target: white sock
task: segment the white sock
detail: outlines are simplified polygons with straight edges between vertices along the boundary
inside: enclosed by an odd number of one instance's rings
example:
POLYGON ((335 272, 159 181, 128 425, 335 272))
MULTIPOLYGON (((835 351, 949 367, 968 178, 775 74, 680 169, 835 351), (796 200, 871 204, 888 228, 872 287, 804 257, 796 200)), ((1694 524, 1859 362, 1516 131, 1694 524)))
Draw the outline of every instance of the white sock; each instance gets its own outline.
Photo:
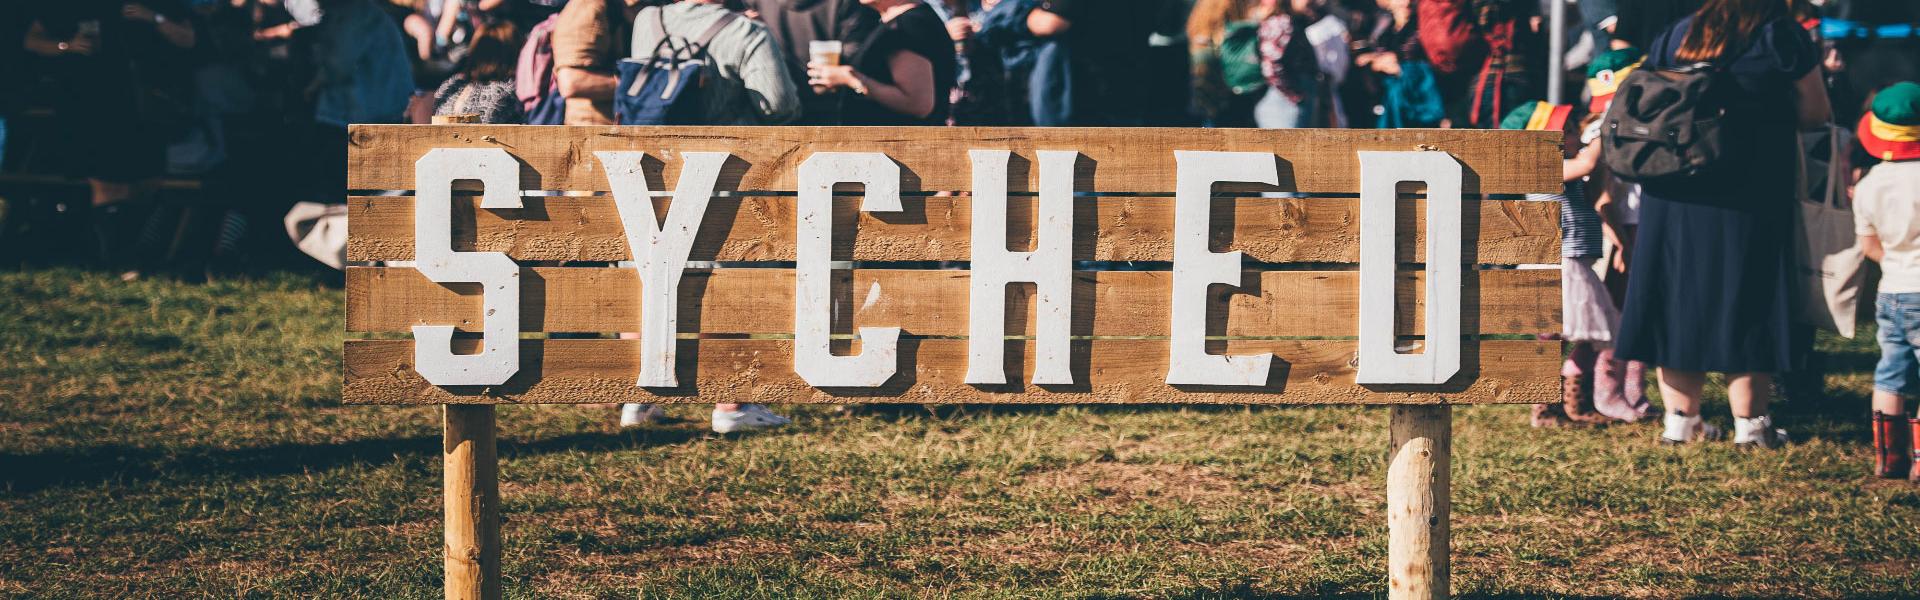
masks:
POLYGON ((1758 443, 1774 432, 1769 414, 1760 416, 1744 418, 1738 417, 1734 418, 1735 426, 1735 443, 1758 443))
POLYGON ((1701 415, 1685 416, 1675 413, 1669 412, 1664 415, 1665 430, 1662 435, 1663 438, 1677 442, 1691 442, 1695 433, 1702 430, 1702 419, 1701 415))

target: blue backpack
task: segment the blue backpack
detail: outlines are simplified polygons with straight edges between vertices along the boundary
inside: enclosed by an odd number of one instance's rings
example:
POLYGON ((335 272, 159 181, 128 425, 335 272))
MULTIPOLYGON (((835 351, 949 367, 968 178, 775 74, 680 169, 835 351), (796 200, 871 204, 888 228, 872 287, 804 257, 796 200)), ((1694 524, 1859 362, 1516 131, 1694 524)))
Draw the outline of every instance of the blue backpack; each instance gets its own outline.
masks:
POLYGON ((623 59, 619 64, 619 78, 615 96, 615 111, 618 122, 623 125, 678 125, 703 124, 708 106, 704 93, 712 66, 706 48, 716 34, 741 16, 733 11, 724 14, 696 39, 691 41, 668 34, 665 27, 663 9, 652 7, 654 32, 660 40, 648 57, 623 59))

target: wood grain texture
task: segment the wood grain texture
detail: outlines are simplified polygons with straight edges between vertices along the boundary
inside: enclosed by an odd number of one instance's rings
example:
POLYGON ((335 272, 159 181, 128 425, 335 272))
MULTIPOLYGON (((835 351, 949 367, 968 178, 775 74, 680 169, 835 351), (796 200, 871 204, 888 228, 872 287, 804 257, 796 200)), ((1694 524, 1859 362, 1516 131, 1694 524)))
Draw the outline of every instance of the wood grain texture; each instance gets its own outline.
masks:
POLYGON ((497 600, 502 597, 501 574, 502 549, 495 412, 492 405, 447 405, 443 411, 443 488, 445 556, 444 597, 448 600, 497 600))
MULTIPOLYGON (((463 251, 505 252, 517 260, 560 261, 611 261, 632 259, 612 197, 523 197, 523 210, 477 210, 478 197, 455 198, 453 248, 463 251)), ((1237 197, 1214 200, 1212 245, 1216 251, 1241 250, 1255 261, 1350 263, 1358 262, 1359 208, 1358 199, 1237 197)), ((970 259, 970 197, 963 196, 903 198, 903 212, 886 214, 856 213, 854 200, 836 202, 834 256, 841 260, 886 261, 920 260, 963 261, 970 259)), ((1104 197, 1076 199, 1074 259, 1117 261, 1167 261, 1172 259, 1173 199, 1169 197, 1104 197)), ((748 261, 793 260, 796 254, 795 199, 791 197, 714 197, 690 255, 691 260, 748 261)), ((1558 264, 1560 251, 1557 202, 1470 201, 1463 226, 1467 245, 1463 261, 1484 264, 1558 264)), ((414 256, 413 197, 352 197, 349 202, 349 261, 411 260, 414 256)), ((1402 234, 1399 253, 1405 263, 1424 261, 1424 201, 1408 199, 1397 211, 1402 234)), ((1032 197, 1010 199, 1010 246, 1030 248, 1032 197)))
MULTIPOLYGON (((1230 336, 1355 336, 1359 274, 1353 271, 1265 271, 1246 274, 1253 286, 1245 293, 1231 293, 1223 286, 1216 287, 1211 334, 1230 336)), ((859 270, 834 272, 847 282, 834 322, 841 326, 899 326, 912 336, 966 336, 968 331, 968 270, 859 270)), ((633 269, 541 267, 522 269, 521 326, 525 332, 606 332, 639 331, 640 283, 633 269)), ((478 286, 436 284, 411 268, 351 267, 347 274, 347 330, 371 332, 405 332, 415 325, 454 325, 461 331, 480 331, 482 309, 478 286)), ((794 271, 786 269, 719 269, 688 271, 681 284, 679 320, 682 332, 772 334, 793 332, 794 271)), ((1467 270, 1463 309, 1467 334, 1531 334, 1561 331, 1558 270, 1467 270)), ((1168 336, 1171 272, 1077 272, 1075 295, 1076 336, 1168 336)), ((1400 273, 1398 333, 1415 336, 1423 330, 1424 306, 1420 272, 1400 273)), ((1009 286, 1009 300, 1024 309, 1009 310, 1009 332, 1031 335, 1031 285, 1009 286)))
MULTIPOLYGON (((1557 193, 1560 189, 1560 137, 1554 132, 1463 130, 1243 129, 1140 128, 628 127, 585 126, 555 127, 465 125, 353 125, 348 148, 350 189, 413 189, 415 160, 432 148, 503 148, 523 162, 522 189, 587 191, 610 189, 593 151, 645 151, 659 160, 664 183, 676 181, 681 151, 727 151, 736 157, 722 181, 733 189, 792 191, 799 163, 815 152, 883 152, 903 166, 903 191, 958 191, 971 189, 968 149, 1009 149, 1031 162, 1035 150, 1076 150, 1083 154, 1075 172, 1078 192, 1171 192, 1174 188, 1176 150, 1273 152, 1278 155, 1281 191, 1358 192, 1357 150, 1407 151, 1429 149, 1452 153, 1468 169, 1468 193, 1557 193)), ((1029 189, 1036 173, 1017 162, 1013 189, 1029 189)))
POLYGON ((1447 406, 1394 406, 1390 421, 1390 460, 1387 479, 1387 501, 1389 536, 1389 600, 1443 600, 1450 596, 1450 519, 1451 409, 1447 406))
MULTIPOLYGON (((1161 340, 1100 340, 1075 342, 1074 373, 1079 385, 1058 387, 1017 384, 983 387, 964 384, 966 341, 907 338, 900 341, 901 372, 881 388, 828 390, 810 387, 792 372, 791 340, 683 340, 679 349, 682 389, 658 390, 637 387, 638 340, 524 340, 520 374, 502 386, 439 387, 428 384, 412 370, 412 340, 351 340, 346 343, 344 398, 348 404, 448 404, 640 402, 695 403, 722 402, 813 403, 871 402, 1040 404, 1059 403, 1395 404, 1482 403, 1534 403, 1558 400, 1560 394, 1558 341, 1490 340, 1468 343, 1463 373, 1447 386, 1366 389, 1352 383, 1355 348, 1353 341, 1271 340, 1225 342, 1210 351, 1232 353, 1275 352, 1273 382, 1265 388, 1177 388, 1164 384, 1168 342, 1161 340)), ((1009 341, 1008 363, 1025 365, 1009 372, 1009 380, 1025 382, 1031 375, 1030 342, 1009 341)), ((456 340, 456 352, 475 351, 478 340, 456 340)))

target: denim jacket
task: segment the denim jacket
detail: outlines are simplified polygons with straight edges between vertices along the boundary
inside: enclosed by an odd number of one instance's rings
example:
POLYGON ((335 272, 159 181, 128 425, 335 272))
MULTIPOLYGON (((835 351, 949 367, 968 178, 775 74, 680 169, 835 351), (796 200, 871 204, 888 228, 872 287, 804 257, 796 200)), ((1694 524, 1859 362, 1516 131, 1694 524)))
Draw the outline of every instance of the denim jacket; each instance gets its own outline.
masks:
POLYGON ((321 86, 315 99, 315 121, 339 127, 357 123, 397 123, 402 121, 413 90, 412 78, 405 42, 400 31, 372 0, 348 0, 328 7, 315 31, 317 71, 321 86))

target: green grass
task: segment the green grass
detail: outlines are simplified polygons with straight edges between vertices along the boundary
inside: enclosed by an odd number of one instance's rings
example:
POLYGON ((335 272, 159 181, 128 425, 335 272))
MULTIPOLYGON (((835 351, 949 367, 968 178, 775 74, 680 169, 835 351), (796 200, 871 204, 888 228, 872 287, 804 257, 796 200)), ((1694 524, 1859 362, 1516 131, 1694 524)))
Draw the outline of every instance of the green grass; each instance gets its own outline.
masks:
MULTIPOLYGON (((500 409, 507 593, 514 597, 1374 597, 1384 590, 1386 408, 904 408, 843 417, 824 407, 790 408, 797 425, 777 433, 720 439, 705 435, 702 408, 672 407, 683 423, 633 432, 617 431, 611 407, 541 406, 500 409)), ((54 270, 0 273, 0 597, 438 597, 440 581, 439 420, 432 407, 351 407, 338 404, 343 294, 296 275, 194 286, 159 280, 124 283, 99 272, 54 270)), ((1868 342, 1831 339, 1822 344, 1839 367, 1820 410, 1801 405, 1782 418, 1803 442, 1781 451, 1748 453, 1720 444, 1659 448, 1653 424, 1577 431, 1528 429, 1525 407, 1457 408, 1453 531, 1455 592, 1471 597, 1920 597, 1920 486, 1870 479, 1864 415, 1874 349, 1868 342)), ((1724 403, 1709 408, 1726 425, 1724 403)))

